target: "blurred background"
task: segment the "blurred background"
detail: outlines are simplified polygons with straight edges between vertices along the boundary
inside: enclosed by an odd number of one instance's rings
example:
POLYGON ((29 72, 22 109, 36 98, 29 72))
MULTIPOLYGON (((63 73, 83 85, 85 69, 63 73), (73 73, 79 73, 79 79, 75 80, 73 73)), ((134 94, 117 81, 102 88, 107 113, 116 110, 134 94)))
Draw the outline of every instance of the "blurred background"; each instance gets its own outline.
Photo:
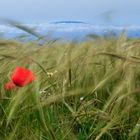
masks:
MULTIPOLYGON (((88 34, 95 34, 99 36, 105 35, 114 32, 113 34, 118 35, 123 29, 127 30, 128 37, 140 37, 139 31, 140 29, 139 24, 140 26, 140 17, 139 19, 140 11, 140 0, 133 0, 125 1, 119 0, 115 1, 109 0, 72 0, 68 1, 64 0, 32 0, 26 1, 20 0, 0 0, 0 19, 10 19, 21 23, 26 24, 33 29, 35 29, 42 34, 46 35, 48 32, 50 37, 61 37, 67 39, 72 39, 76 38, 81 40, 88 34)), ((18 31, 13 28, 5 27, 6 23, 0 22, 1 26, 0 27, 0 34, 7 34, 6 37, 11 37, 19 35, 23 31, 18 31), (13 33, 14 30, 14 35, 13 33)))

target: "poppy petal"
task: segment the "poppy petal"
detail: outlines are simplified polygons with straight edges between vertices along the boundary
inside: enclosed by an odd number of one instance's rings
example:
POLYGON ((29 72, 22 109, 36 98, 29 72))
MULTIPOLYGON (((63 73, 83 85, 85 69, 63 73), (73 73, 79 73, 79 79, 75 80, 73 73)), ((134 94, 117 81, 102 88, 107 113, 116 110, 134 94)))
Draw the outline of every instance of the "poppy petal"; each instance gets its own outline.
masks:
POLYGON ((34 75, 30 70, 20 67, 16 67, 11 76, 11 78, 13 82, 16 86, 22 87, 25 86, 35 80, 35 76, 34 75))

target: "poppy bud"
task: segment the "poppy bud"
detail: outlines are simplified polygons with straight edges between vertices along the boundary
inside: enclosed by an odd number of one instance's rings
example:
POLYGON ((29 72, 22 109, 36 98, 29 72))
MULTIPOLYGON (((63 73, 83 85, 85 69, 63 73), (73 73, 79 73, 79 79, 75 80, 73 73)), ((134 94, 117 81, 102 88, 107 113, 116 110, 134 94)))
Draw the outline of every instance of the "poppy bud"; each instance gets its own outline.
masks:
POLYGON ((13 90, 11 89, 15 88, 15 84, 11 81, 8 82, 4 84, 4 88, 7 90, 13 90))

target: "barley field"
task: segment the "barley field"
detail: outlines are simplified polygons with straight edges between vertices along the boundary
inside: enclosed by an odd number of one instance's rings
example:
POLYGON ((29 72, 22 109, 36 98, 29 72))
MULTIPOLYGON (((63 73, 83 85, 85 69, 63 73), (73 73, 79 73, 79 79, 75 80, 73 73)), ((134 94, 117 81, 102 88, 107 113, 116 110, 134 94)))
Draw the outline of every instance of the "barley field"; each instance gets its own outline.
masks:
POLYGON ((140 138, 140 39, 128 39, 123 35, 117 38, 101 38, 93 39, 81 42, 64 42, 58 41, 50 43, 46 42, 41 47, 37 41, 20 42, 13 40, 0 40, 0 140, 139 140, 140 138), (11 73, 17 66, 25 68, 33 72, 35 76, 35 80, 31 83, 22 87, 17 86, 14 88, 6 89, 4 85, 11 79, 11 73))

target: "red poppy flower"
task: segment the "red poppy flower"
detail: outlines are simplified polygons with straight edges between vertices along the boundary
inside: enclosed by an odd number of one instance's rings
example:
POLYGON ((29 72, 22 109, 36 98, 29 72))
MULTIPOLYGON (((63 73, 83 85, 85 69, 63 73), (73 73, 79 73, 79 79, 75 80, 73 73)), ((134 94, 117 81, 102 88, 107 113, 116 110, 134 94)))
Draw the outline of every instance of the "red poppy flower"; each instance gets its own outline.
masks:
POLYGON ((7 90, 13 90, 11 89, 15 88, 15 84, 11 81, 7 82, 4 86, 4 88, 7 90))
POLYGON ((30 83, 34 80, 35 80, 35 76, 34 75, 30 70, 20 67, 16 67, 11 76, 11 79, 13 83, 17 86, 21 87, 25 86, 30 83))

